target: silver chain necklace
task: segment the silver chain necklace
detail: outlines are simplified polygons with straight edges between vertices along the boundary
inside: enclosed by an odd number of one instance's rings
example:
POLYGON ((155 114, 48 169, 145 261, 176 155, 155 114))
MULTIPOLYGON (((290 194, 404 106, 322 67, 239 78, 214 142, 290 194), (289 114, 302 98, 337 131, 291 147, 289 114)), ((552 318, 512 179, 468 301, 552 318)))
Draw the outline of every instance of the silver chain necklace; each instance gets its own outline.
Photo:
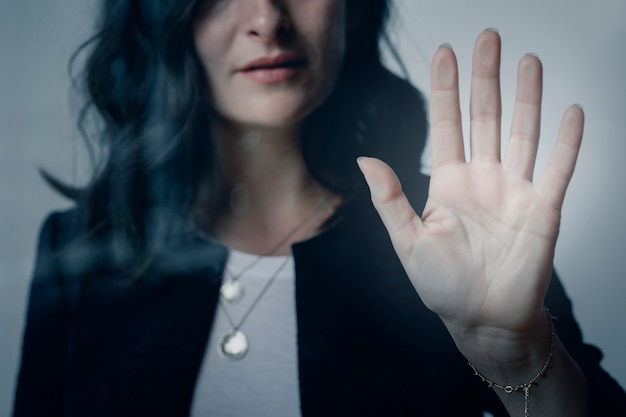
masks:
POLYGON ((282 262, 263 287, 259 294, 254 300, 250 306, 246 311, 238 323, 235 323, 224 304, 220 302, 220 306, 228 322, 231 327, 230 331, 223 335, 217 347, 221 357, 228 360, 237 360, 241 359, 247 354, 249 345, 247 336, 240 328, 248 317, 254 308, 280 273, 288 263, 291 257, 286 256, 284 261, 282 262))
MULTIPOLYGON (((286 258, 268 280, 265 285, 238 322, 236 324, 226 309, 226 305, 236 303, 242 299, 245 293, 244 289, 240 282, 240 278, 249 270, 264 258, 272 255, 295 235, 295 233, 321 213, 329 206, 332 200, 332 192, 308 215, 300 222, 283 238, 268 251, 264 254, 260 255, 247 265, 236 275, 227 269, 226 271, 230 276, 222 285, 220 291, 220 307, 232 329, 223 336, 218 344, 217 349, 221 357, 228 360, 239 360, 246 356, 249 349, 249 344, 248 339, 241 327, 252 311, 276 278, 288 263, 290 256, 286 258)), ((311 232, 315 228, 315 223, 307 233, 311 232)))
POLYGON ((308 215, 292 229, 279 241, 265 253, 257 257, 249 264, 236 274, 228 269, 225 271, 229 276, 222 285, 220 291, 220 295, 221 301, 227 304, 235 304, 239 302, 245 294, 245 289, 239 279, 250 269, 265 257, 272 256, 303 227, 317 215, 323 211, 322 209, 327 208, 332 200, 332 193, 328 193, 330 194, 308 215))

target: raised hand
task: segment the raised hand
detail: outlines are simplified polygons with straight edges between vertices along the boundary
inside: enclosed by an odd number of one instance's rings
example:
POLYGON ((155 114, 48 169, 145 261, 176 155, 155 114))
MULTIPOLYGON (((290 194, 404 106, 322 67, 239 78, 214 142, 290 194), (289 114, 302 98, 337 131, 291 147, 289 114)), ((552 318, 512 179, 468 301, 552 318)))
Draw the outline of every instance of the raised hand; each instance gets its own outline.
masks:
MULTIPOLYGON (((404 195, 397 177, 387 165, 373 158, 362 158, 359 164, 370 187, 373 202, 389 233, 395 249, 415 288, 426 305, 441 317, 461 351, 470 358, 479 356, 487 350, 502 356, 502 360, 516 360, 534 348, 533 344, 548 338, 543 302, 550 279, 563 199, 573 172, 582 137, 584 115, 580 107, 572 106, 565 112, 550 162, 539 182, 533 185, 532 178, 539 136, 542 84, 541 62, 532 55, 523 56, 519 64, 516 99, 511 134, 504 159, 500 158, 501 126, 500 85, 499 81, 500 39, 496 32, 486 31, 478 36, 473 55, 470 134, 471 160, 465 161, 459 101, 457 62, 452 49, 444 46, 436 52, 432 66, 432 90, 430 108, 432 151, 432 175, 427 203, 421 218, 416 214, 404 195)), ((544 355, 546 346, 542 341, 538 354, 544 355)))

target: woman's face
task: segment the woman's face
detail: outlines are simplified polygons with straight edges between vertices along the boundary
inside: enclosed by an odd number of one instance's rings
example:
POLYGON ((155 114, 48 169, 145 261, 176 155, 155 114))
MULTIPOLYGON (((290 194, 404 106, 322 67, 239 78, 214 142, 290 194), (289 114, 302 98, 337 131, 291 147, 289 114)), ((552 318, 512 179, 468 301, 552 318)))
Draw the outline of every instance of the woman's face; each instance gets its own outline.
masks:
POLYGON ((194 28, 195 45, 205 70, 213 104, 217 113, 233 123, 245 126, 258 126, 271 128, 295 126, 330 94, 340 70, 345 46, 345 2, 341 0, 207 0, 197 16, 194 28))

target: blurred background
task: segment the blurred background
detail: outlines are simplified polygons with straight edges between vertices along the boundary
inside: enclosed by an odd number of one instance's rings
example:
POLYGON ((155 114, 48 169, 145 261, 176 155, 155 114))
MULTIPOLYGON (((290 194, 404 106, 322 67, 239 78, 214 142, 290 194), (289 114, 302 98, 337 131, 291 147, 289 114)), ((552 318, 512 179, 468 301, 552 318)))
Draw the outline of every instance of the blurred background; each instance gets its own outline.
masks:
MULTIPOLYGON (((391 35, 414 83, 428 94, 431 55, 441 43, 451 43, 458 56, 464 112, 468 107, 471 51, 476 35, 488 26, 498 29, 502 37, 503 132, 506 138, 511 118, 517 61, 526 52, 538 54, 544 64, 544 105, 541 143, 536 172, 538 178, 549 157, 563 110, 572 103, 582 103, 586 113, 585 139, 576 172, 566 199, 555 263, 565 285, 587 342, 598 345, 605 353, 603 365, 622 385, 626 386, 626 229, 626 66, 626 0, 606 0, 594 3, 584 0, 528 0, 523 2, 506 0, 395 0, 397 10, 392 20, 391 35)), ((9 415, 15 384, 28 290, 38 230, 42 220, 50 211, 70 207, 70 202, 58 196, 44 184, 37 172, 41 166, 73 184, 83 184, 90 172, 82 141, 75 127, 77 103, 72 97, 67 65, 71 54, 90 33, 93 22, 94 0, 58 0, 54 2, 35 0, 1 0, 0 5, 0 415, 9 415)), ((424 158, 424 169, 428 170, 428 159, 424 158)))

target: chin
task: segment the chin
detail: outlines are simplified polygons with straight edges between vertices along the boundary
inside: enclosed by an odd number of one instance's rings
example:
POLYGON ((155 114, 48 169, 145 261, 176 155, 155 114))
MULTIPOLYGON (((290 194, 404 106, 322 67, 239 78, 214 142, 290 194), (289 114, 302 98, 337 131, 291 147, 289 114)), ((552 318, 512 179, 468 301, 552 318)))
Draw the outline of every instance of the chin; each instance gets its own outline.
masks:
POLYGON ((240 107, 237 112, 232 112, 227 118, 236 123, 246 126, 252 126, 273 129, 287 128, 300 125, 305 118, 317 107, 313 103, 291 102, 285 102, 277 103, 271 101, 258 106, 250 106, 240 107))

